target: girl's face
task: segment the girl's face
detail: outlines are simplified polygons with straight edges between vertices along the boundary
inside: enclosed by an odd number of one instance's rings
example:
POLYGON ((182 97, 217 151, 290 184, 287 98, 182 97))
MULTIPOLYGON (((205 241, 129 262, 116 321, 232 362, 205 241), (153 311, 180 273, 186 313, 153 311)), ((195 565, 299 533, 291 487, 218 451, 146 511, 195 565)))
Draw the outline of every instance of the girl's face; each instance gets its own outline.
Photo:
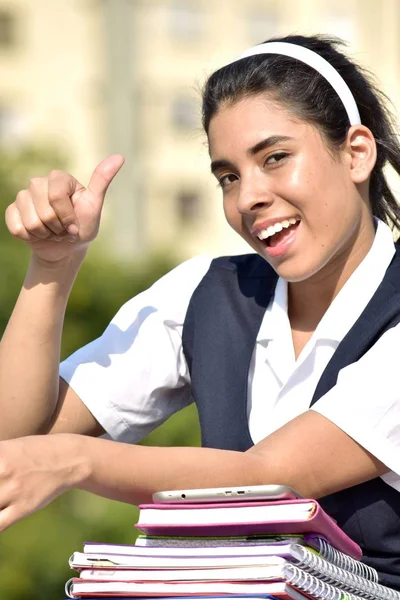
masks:
POLYGON ((351 156, 348 151, 333 156, 317 128, 299 119, 285 108, 262 95, 242 99, 235 104, 223 106, 211 120, 208 134, 213 173, 222 187, 224 210, 228 223, 287 281, 302 281, 324 270, 329 265, 341 269, 351 255, 367 254, 373 240, 374 228, 368 201, 362 195, 351 174, 351 156))

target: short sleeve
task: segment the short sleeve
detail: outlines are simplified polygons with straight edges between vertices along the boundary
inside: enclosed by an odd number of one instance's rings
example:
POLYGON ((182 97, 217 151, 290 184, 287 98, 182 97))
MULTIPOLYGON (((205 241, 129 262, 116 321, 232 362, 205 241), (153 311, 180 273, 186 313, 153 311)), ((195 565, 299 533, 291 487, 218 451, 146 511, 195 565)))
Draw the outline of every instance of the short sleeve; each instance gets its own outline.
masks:
POLYGON ((125 442, 136 443, 175 412, 191 403, 190 377, 182 348, 182 329, 188 305, 193 292, 207 271, 211 261, 210 257, 200 256, 183 263, 155 283, 152 287, 133 298, 123 305, 100 337, 74 353, 60 365, 60 375, 73 389, 111 438, 125 442))
POLYGON ((340 371, 336 385, 312 406, 312 410, 319 412, 339 427, 391 470, 383 479, 400 490, 400 404, 399 358, 400 326, 396 326, 387 331, 363 357, 340 371))

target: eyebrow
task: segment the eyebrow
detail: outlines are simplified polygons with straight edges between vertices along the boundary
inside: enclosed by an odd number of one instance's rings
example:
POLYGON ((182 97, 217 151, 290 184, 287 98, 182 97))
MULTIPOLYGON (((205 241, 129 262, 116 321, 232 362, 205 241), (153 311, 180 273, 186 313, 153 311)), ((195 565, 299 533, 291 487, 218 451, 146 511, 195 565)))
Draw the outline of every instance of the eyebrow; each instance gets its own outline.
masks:
MULTIPOLYGON (((268 137, 251 147, 247 151, 247 155, 254 156, 261 151, 271 147, 279 143, 289 141, 294 139, 288 136, 278 135, 274 135, 268 137)), ((226 160, 216 160, 211 163, 211 172, 214 173, 219 169, 224 168, 232 168, 232 163, 226 160)))
POLYGON ((294 139, 288 136, 278 135, 274 135, 262 140, 248 150, 247 152, 250 156, 254 156, 259 152, 266 149, 279 143, 288 141, 294 139))

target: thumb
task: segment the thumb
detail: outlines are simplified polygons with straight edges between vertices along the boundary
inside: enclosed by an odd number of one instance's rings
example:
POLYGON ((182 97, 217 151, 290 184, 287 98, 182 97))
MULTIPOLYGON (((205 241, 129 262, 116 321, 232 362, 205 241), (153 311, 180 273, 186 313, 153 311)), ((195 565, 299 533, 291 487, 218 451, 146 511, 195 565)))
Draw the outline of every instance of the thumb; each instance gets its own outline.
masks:
POLYGON ((107 158, 98 164, 91 177, 87 188, 91 193, 102 201, 110 184, 125 162, 124 156, 117 154, 107 158))

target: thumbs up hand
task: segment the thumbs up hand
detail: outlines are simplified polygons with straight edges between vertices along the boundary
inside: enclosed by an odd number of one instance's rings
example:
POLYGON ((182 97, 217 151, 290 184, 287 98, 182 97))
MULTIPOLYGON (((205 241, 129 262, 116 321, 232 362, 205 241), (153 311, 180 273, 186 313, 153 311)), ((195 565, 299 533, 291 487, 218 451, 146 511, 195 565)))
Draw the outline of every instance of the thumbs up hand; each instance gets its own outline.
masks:
POLYGON ((53 171, 46 177, 33 178, 30 182, 29 188, 19 192, 15 201, 6 209, 6 224, 11 234, 27 243, 35 254, 44 261, 55 262, 69 256, 87 246, 96 236, 98 232, 103 204, 108 187, 125 162, 121 155, 112 155, 100 163, 94 171, 86 188, 69 173, 61 171, 53 171))

